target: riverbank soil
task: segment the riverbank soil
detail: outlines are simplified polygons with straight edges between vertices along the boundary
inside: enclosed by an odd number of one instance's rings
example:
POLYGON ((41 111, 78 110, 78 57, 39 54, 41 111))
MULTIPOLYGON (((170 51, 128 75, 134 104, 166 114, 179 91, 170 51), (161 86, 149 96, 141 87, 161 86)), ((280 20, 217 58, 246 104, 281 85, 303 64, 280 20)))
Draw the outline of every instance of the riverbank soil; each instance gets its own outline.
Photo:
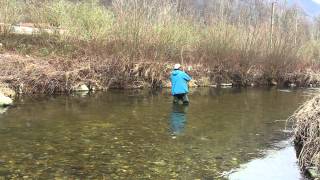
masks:
POLYGON ((308 101, 299 108, 290 119, 295 123, 295 129, 294 133, 295 139, 294 143, 295 143, 297 154, 298 159, 299 157, 299 164, 302 170, 303 170, 314 178, 319 177, 320 173, 319 174, 320 166, 320 145, 319 141, 320 137, 320 97, 319 95, 308 101))

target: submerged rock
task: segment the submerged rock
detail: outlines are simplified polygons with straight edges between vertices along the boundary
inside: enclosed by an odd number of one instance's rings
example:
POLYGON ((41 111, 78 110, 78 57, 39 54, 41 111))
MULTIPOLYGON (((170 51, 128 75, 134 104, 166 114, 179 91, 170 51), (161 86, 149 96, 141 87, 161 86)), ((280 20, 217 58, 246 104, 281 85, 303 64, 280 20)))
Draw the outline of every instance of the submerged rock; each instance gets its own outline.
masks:
POLYGON ((294 83, 290 83, 288 86, 292 88, 296 87, 298 86, 294 83))
MULTIPOLYGON (((7 107, 0 107, 0 115, 5 113, 8 109, 7 107)), ((0 165, 2 163, 0 159, 0 165)))
POLYGON ((277 86, 278 84, 276 80, 274 79, 272 79, 270 83, 272 86, 277 86))
POLYGON ((4 95, 5 96, 10 97, 14 97, 16 95, 15 91, 8 87, 10 86, 7 84, 0 83, 0 93, 4 95))
POLYGON ((163 160, 159 161, 153 162, 155 165, 162 166, 166 166, 168 164, 163 160))
POLYGON ((234 85, 231 83, 221 83, 220 86, 223 87, 232 87, 234 85))
POLYGON ((9 106, 13 104, 13 100, 10 98, 6 96, 2 93, 0 93, 0 107, 2 107, 9 106))
POLYGON ((82 85, 79 85, 73 88, 74 91, 80 92, 89 91, 90 90, 88 86, 84 84, 80 84, 82 85))

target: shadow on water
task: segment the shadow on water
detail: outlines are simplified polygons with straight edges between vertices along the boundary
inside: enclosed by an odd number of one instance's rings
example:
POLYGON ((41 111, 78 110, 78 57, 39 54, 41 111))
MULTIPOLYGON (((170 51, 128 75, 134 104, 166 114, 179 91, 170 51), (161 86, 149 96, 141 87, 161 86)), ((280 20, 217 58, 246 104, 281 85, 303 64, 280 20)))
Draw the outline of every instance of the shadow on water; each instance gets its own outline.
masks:
POLYGON ((242 164, 263 156, 261 151, 273 148, 273 143, 288 139, 288 135, 283 133, 285 122, 280 120, 286 119, 306 98, 302 91, 282 92, 272 89, 216 89, 204 88, 192 90, 189 97, 191 102, 189 106, 177 105, 172 105, 172 98, 169 90, 151 92, 147 91, 112 91, 85 95, 23 97, 17 100, 15 108, 10 108, 4 113, 0 115, 0 179, 22 179, 23 177, 33 179, 165 179, 212 179, 221 176, 222 172, 237 168, 242 164))
POLYGON ((170 128, 172 136, 172 138, 176 138, 174 137, 178 136, 183 133, 185 126, 187 122, 187 116, 186 114, 188 110, 189 105, 183 104, 173 103, 172 106, 172 110, 170 116, 170 128))

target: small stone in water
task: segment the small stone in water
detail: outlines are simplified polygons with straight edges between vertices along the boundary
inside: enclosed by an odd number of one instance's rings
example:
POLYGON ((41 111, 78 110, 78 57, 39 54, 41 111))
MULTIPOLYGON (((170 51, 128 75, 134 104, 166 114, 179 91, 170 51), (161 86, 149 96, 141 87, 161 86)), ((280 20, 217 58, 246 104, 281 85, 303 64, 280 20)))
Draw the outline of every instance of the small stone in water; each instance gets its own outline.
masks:
POLYGON ((163 160, 156 162, 153 163, 160 166, 165 166, 166 164, 167 163, 163 160))

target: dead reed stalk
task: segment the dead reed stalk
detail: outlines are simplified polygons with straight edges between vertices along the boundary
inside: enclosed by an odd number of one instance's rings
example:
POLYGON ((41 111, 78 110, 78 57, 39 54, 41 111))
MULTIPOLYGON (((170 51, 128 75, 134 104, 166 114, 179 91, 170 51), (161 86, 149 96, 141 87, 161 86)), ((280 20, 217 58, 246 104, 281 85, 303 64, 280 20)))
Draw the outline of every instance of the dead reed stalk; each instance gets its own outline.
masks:
POLYGON ((320 94, 305 103, 289 118, 289 121, 294 122, 294 135, 295 139, 294 144, 295 142, 300 167, 305 170, 307 168, 316 166, 320 170, 320 94))

